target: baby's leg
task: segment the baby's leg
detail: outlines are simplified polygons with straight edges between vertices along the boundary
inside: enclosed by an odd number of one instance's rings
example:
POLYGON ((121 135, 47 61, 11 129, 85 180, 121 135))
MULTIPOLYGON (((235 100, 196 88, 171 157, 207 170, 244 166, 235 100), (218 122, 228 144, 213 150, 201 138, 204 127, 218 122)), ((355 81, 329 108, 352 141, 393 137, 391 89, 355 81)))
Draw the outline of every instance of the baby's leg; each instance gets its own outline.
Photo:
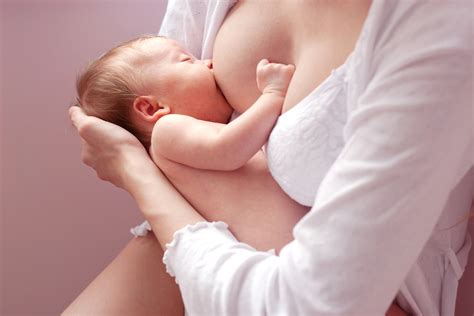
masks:
POLYGON ((278 251, 285 245, 292 240, 292 229, 301 217, 305 215, 309 208, 299 204, 287 196, 274 180, 268 171, 265 158, 262 152, 258 152, 244 167, 234 171, 216 171, 196 169, 164 159, 155 162, 182 195, 209 221, 223 221, 229 224, 231 230, 238 240, 249 244, 259 250, 267 250, 273 248, 278 251))

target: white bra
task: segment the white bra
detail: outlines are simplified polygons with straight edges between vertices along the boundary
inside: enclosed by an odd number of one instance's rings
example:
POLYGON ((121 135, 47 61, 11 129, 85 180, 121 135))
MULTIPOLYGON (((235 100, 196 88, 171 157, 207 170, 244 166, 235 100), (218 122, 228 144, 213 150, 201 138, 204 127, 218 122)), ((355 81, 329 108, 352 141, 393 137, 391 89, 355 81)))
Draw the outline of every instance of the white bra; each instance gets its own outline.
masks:
POLYGON ((330 75, 312 92, 296 105, 280 116, 269 138, 266 148, 267 159, 270 172, 282 189, 293 199, 299 203, 308 206, 313 206, 319 185, 334 162, 344 146, 343 131, 347 118, 347 101, 346 72, 348 60, 343 65, 332 71, 330 75))

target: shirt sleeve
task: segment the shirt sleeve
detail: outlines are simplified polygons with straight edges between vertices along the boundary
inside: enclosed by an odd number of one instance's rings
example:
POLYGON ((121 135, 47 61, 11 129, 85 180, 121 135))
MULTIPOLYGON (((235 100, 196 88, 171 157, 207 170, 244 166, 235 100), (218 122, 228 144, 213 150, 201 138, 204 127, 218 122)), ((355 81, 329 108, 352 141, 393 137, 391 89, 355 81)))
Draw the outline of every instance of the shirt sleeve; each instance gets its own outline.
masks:
POLYGON ((294 241, 283 248, 279 256, 258 251, 236 240, 222 223, 200 223, 180 229, 165 253, 164 261, 170 274, 176 276, 188 314, 221 315, 225 314, 246 315, 383 315, 386 311, 407 274, 429 237, 442 211, 451 190, 471 165, 471 159, 465 160, 466 155, 472 155, 472 41, 473 37, 470 13, 460 2, 396 1, 374 1, 356 50, 349 78, 350 98, 348 122, 344 131, 347 144, 319 187, 313 208, 294 228, 294 241))
POLYGON ((212 57, 213 48, 213 44, 218 31, 228 11, 230 10, 237 0, 169 0, 165 14, 160 28, 159 35, 174 39, 179 42, 196 57, 200 59, 207 59, 212 57))
POLYGON ((166 11, 158 34, 175 40, 179 42, 195 56, 199 56, 201 55, 206 18, 206 15, 210 0, 169 0, 168 2, 166 11))

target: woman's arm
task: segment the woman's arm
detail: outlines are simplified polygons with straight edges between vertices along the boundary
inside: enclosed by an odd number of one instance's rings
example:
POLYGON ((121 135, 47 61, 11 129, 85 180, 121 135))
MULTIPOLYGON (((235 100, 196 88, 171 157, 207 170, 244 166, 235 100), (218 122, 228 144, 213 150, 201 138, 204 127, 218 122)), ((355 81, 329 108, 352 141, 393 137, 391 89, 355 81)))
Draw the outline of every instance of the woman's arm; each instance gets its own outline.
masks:
POLYGON ((182 196, 167 179, 148 156, 124 155, 124 160, 119 164, 130 170, 134 170, 133 174, 124 170, 121 172, 127 175, 127 180, 123 187, 132 195, 143 214, 150 224, 154 233, 163 249, 165 249, 165 245, 171 241, 173 236, 174 232, 186 225, 196 223, 205 220, 182 196))
POLYGON ((174 188, 149 157, 145 149, 135 137, 123 128, 95 117, 86 115, 81 108, 74 106, 68 110, 73 124, 77 129, 83 141, 82 159, 85 164, 95 169, 99 178, 110 182, 116 186, 126 190, 133 196, 144 215, 150 223, 163 249, 166 243, 170 241, 175 231, 187 224, 199 222, 204 220, 192 207, 174 188))

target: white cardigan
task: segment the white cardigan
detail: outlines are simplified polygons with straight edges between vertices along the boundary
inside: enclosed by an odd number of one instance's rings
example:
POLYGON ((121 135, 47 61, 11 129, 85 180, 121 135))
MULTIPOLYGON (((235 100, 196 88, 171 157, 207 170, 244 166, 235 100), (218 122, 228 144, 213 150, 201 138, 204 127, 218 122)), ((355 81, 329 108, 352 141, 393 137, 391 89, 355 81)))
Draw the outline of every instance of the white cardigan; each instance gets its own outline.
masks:
MULTIPOLYGON (((294 241, 284 247, 279 256, 265 252, 259 252, 235 239, 222 222, 212 223, 203 222, 179 230, 165 253, 164 261, 170 274, 176 277, 188 314, 197 315, 383 315, 396 295, 399 303, 407 310, 418 315, 453 315, 457 285, 465 266, 471 240, 466 234, 466 221, 456 225, 469 209, 473 196, 473 140, 472 16, 467 7, 471 2, 383 1, 374 0, 345 74, 347 101, 347 119, 343 129, 343 147, 317 188, 313 208, 294 228, 294 241)), ((211 58, 215 36, 224 18, 234 1, 214 1, 179 0, 170 2, 159 34, 176 39, 201 58, 211 58)), ((274 132, 281 128, 279 121, 274 132)))

